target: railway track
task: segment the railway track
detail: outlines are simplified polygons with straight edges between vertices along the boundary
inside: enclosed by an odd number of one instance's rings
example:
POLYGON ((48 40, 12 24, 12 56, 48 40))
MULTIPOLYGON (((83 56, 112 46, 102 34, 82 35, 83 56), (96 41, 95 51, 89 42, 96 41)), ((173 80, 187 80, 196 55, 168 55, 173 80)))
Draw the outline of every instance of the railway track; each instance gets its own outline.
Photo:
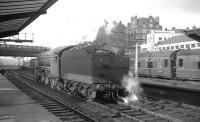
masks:
POLYGON ((119 102, 120 103, 114 104, 104 104, 104 106, 108 107, 112 109, 113 109, 113 111, 117 112, 120 116, 125 118, 131 121, 138 122, 183 122, 183 121, 170 117, 164 114, 160 114, 155 112, 150 111, 146 109, 141 108, 129 105, 124 104, 119 102))
POLYGON ((136 106, 143 108, 146 108, 147 110, 159 113, 163 113, 171 117, 173 117, 179 119, 183 121, 187 121, 198 122, 200 121, 200 107, 195 106, 183 103, 178 102, 165 99, 163 99, 151 96, 143 96, 143 100, 144 99, 142 103, 139 102, 133 105, 136 106))
MULTIPOLYGON (((145 122, 191 122, 189 121, 196 122, 194 121, 199 122, 200 120, 200 110, 198 107, 190 105, 180 103, 163 99, 156 98, 151 96, 144 96, 141 98, 145 99, 141 102, 141 101, 135 103, 131 105, 126 105, 122 103, 119 102, 118 104, 103 104, 94 102, 90 104, 92 104, 97 107, 103 109, 105 110, 103 111, 111 111, 116 114, 110 115, 105 115, 113 118, 119 119, 123 120, 126 119, 130 121, 145 122)), ((30 76, 29 74, 28 78, 30 76)))
MULTIPOLYGON (((63 103, 63 101, 56 99, 43 91, 42 90, 28 84, 21 80, 20 81, 18 80, 10 74, 7 74, 7 78, 15 85, 25 93, 33 99, 37 101, 37 103, 38 103, 45 108, 54 115, 58 117, 58 118, 64 122, 97 122, 97 120, 82 112, 79 109, 65 103, 63 103)), ((17 78, 17 75, 16 76, 17 78)))

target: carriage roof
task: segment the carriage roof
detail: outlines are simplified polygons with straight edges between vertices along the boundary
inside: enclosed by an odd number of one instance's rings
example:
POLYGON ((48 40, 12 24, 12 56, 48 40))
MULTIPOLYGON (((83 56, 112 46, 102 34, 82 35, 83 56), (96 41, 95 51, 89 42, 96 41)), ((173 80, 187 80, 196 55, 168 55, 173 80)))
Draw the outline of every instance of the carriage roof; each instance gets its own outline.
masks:
POLYGON ((200 49, 191 49, 187 50, 182 50, 178 51, 177 55, 179 56, 190 55, 200 55, 200 49))

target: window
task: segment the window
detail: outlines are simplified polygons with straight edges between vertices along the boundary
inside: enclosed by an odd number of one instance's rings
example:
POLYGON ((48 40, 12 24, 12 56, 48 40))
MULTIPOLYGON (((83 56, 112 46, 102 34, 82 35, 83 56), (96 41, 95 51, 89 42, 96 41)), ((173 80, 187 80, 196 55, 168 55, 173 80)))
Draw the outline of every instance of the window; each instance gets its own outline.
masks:
POLYGON ((167 50, 170 50, 170 48, 171 47, 167 46, 167 50))
POLYGON ((183 59, 179 59, 179 67, 183 67, 183 59))
POLYGON ((197 46, 200 47, 200 43, 197 43, 197 46))
POLYGON ((200 69, 200 62, 198 62, 198 69, 200 69))
POLYGON ((163 47, 163 50, 165 50, 165 47, 163 47))
POLYGON ((179 49, 179 45, 174 46, 177 48, 175 49, 179 49))
POLYGON ((166 37, 164 37, 164 40, 166 40, 166 37))
POLYGON ((160 52, 162 50, 160 46, 159 48, 160 52))
POLYGON ((181 47, 183 50, 184 46, 185 45, 180 45, 180 49, 181 47))
POLYGON ((146 40, 144 39, 146 39, 146 35, 144 35, 146 34, 142 35, 142 39, 146 40))
POLYGON ((153 62, 152 61, 148 61, 147 64, 147 68, 153 68, 153 62))
POLYGON ((195 48, 196 45, 195 44, 191 44, 191 48, 195 48))
POLYGON ((163 59, 159 58, 158 57, 157 68, 162 69, 162 60, 163 59))
POLYGON ((189 49, 190 47, 190 45, 188 44, 186 44, 186 48, 189 49))
POLYGON ((171 50, 175 49, 174 48, 174 46, 171 46, 171 50))
POLYGON ((168 59, 165 59, 164 62, 164 66, 167 67, 168 67, 168 59))
POLYGON ((162 40, 162 37, 159 37, 159 40, 162 40))
POLYGON ((153 26, 152 22, 150 25, 149 23, 149 27, 152 28, 153 26))
POLYGON ((138 62, 138 67, 140 67, 140 62, 138 62))

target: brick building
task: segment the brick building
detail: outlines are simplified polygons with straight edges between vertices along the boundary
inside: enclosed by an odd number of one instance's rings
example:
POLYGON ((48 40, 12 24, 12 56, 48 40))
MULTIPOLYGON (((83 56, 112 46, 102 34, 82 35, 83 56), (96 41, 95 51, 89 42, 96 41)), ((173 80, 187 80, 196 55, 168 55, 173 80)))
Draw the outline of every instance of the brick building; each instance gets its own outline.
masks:
POLYGON ((160 26, 159 21, 159 17, 154 17, 150 16, 146 18, 142 17, 143 18, 137 18, 137 16, 133 16, 135 17, 131 17, 131 21, 127 24, 127 36, 128 46, 126 52, 129 53, 130 53, 135 50, 135 46, 136 42, 140 45, 146 43, 147 41, 147 34, 151 32, 153 30, 162 30, 162 26, 160 26))
POLYGON ((105 21, 105 25, 101 27, 100 28, 98 33, 94 42, 95 43, 99 45, 106 43, 110 45, 115 47, 124 48, 126 53, 126 54, 130 54, 130 53, 135 51, 135 45, 137 41, 139 45, 146 43, 147 39, 147 34, 151 32, 153 30, 162 30, 162 26, 160 26, 159 21, 159 17, 154 17, 150 16, 146 18, 142 17, 143 18, 137 18, 137 16, 134 17, 132 17, 130 22, 129 22, 126 27, 121 21, 118 23, 114 21, 111 23, 105 21), (109 26, 112 25, 112 29, 109 29, 109 26))

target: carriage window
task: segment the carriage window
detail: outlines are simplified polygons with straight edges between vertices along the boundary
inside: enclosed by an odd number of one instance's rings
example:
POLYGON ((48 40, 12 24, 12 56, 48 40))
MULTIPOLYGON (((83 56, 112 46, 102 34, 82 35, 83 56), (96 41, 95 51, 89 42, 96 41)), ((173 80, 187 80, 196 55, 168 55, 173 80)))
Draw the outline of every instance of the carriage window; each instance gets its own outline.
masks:
POLYGON ((168 59, 165 59, 164 62, 164 66, 167 67, 168 67, 168 59))
POLYGON ((183 59, 179 59, 179 67, 183 67, 183 59))
POLYGON ((195 44, 191 44, 191 47, 194 48, 195 48, 196 45, 195 44))
POLYGON ((167 46, 167 50, 171 49, 169 48, 171 47, 167 46))
POLYGON ((140 62, 138 62, 138 67, 140 67, 140 62))
POLYGON ((174 46, 171 46, 172 51, 174 48, 174 46))
POLYGON ((198 69, 200 69, 200 62, 198 62, 198 69))
POLYGON ((179 49, 179 45, 174 46, 177 48, 175 49, 179 49))
POLYGON ((190 45, 188 44, 186 44, 186 48, 189 49, 190 47, 190 45))
POLYGON ((197 43, 197 46, 200 47, 200 43, 197 43))
POLYGON ((165 50, 165 47, 163 47, 163 50, 165 50))
POLYGON ((184 46, 185 45, 180 45, 180 49, 181 47, 183 50, 184 46))

